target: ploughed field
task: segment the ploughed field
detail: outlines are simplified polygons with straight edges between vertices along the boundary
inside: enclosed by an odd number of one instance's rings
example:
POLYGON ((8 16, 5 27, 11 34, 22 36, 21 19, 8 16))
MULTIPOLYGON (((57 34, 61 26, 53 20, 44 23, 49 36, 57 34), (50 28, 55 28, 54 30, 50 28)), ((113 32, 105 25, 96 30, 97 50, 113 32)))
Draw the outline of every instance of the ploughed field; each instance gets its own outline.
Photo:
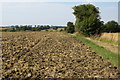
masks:
POLYGON ((120 73, 118 73, 119 70, 108 61, 103 59, 98 53, 96 53, 90 49, 90 48, 80 41, 74 38, 59 32, 3 32, 2 35, 2 58, 3 64, 2 69, 2 77, 5 78, 92 78, 96 77, 101 78, 116 78, 120 77, 120 73))

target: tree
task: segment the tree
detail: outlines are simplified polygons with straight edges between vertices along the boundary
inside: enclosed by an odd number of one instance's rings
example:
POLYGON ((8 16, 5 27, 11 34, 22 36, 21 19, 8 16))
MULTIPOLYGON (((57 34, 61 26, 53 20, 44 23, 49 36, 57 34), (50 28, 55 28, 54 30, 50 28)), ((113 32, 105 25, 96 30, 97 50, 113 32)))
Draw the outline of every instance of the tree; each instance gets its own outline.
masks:
POLYGON ((90 36, 95 34, 99 34, 101 31, 101 27, 103 24, 103 22, 102 22, 94 16, 91 16, 87 19, 82 21, 81 24, 80 30, 82 30, 80 32, 86 36, 90 36))
POLYGON ((28 28, 26 29, 31 31, 32 29, 32 25, 28 25, 27 27, 28 28))
POLYGON ((105 31, 103 32, 119 32, 120 30, 120 28, 117 22, 113 20, 112 21, 108 21, 105 25, 103 30, 105 31))
POLYGON ((74 33, 74 26, 72 22, 68 22, 67 25, 66 31, 69 33, 74 33))
POLYGON ((67 31, 67 27, 64 27, 64 31, 67 31))
POLYGON ((120 32, 120 26, 119 24, 118 32, 120 32))
POLYGON ((99 12, 98 8, 91 4, 85 4, 87 5, 83 4, 85 5, 81 5, 73 7, 74 12, 73 13, 76 17, 75 27, 75 31, 80 32, 85 35, 88 36, 101 32, 100 31, 102 23, 100 20, 99 12))

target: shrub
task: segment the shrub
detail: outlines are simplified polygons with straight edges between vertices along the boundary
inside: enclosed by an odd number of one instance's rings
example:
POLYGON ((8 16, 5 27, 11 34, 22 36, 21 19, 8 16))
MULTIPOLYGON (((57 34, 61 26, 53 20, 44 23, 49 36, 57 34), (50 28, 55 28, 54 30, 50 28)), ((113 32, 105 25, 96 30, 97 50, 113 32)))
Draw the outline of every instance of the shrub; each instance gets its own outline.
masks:
POLYGON ((103 31, 104 29, 104 32, 120 32, 120 27, 116 21, 113 20, 108 22, 104 25, 103 31))
POLYGON ((64 29, 60 29, 60 32, 64 31, 62 30, 64 29))
POLYGON ((68 22, 67 25, 66 31, 69 33, 74 33, 74 26, 72 22, 68 22))
POLYGON ((44 30, 47 31, 48 31, 48 29, 44 30))

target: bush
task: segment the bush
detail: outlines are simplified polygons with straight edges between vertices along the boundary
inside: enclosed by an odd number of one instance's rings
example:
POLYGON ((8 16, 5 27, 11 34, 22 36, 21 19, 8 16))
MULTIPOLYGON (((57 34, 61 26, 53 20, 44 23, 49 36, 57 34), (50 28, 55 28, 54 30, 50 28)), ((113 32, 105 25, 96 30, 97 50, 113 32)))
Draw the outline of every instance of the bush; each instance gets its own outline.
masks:
POLYGON ((67 24, 67 28, 66 29, 67 33, 74 33, 75 29, 74 31, 74 26, 72 22, 68 22, 67 24))
POLYGON ((107 22, 104 26, 103 31, 104 32, 120 32, 120 27, 117 22, 112 20, 112 21, 107 22))
POLYGON ((4 30, 0 30, 3 32, 7 32, 8 29, 2 29, 4 30))
POLYGON ((44 30, 47 31, 48 31, 48 29, 44 30))
POLYGON ((67 31, 67 27, 66 28, 65 26, 64 31, 67 31))
POLYGON ((60 32, 64 31, 62 30, 64 29, 60 29, 60 32))

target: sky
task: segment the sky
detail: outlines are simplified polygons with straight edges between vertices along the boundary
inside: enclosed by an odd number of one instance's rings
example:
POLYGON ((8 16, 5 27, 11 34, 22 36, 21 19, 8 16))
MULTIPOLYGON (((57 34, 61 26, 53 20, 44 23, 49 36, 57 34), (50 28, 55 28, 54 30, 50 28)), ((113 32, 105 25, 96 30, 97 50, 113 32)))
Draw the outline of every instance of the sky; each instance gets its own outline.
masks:
MULTIPOLYGON (((68 21, 75 22, 75 16, 73 15, 73 11, 72 7, 79 5, 90 3, 94 5, 99 8, 101 19, 102 21, 107 22, 111 20, 119 21, 118 20, 118 2, 87 2, 67 2, 69 1, 63 2, 46 2, 48 1, 44 2, 26 2, 8 2, 5 0, 6 2, 0 2, 0 17, 1 15, 0 21, 0 25, 30 25, 38 25, 36 24, 45 25, 66 25, 68 21)), ((19 0, 15 0, 17 1, 19 0)))

